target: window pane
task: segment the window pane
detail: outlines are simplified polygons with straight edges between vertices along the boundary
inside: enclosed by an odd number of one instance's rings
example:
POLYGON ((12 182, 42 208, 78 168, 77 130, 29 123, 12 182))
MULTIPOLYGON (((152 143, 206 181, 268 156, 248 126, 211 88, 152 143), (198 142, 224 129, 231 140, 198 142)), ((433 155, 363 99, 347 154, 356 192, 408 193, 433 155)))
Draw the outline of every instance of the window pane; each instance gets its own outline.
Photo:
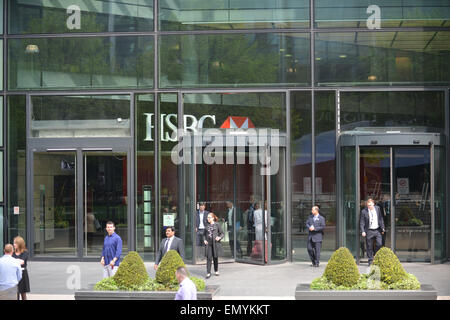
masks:
POLYGON ((342 27, 363 28, 372 27, 373 20, 379 12, 380 28, 397 27, 446 27, 450 26, 450 5, 448 0, 383 0, 375 2, 370 0, 348 0, 344 1, 324 0, 315 0, 315 25, 320 28, 321 27, 327 28, 342 27), (368 6, 377 5, 375 8, 368 6), (380 10, 375 12, 374 10, 380 10))
POLYGON ((153 36, 132 36, 126 37, 44 38, 34 39, 11 39, 8 43, 9 69, 9 90, 30 89, 64 89, 103 88, 151 88, 153 84, 153 36))
POLYGON ((112 0, 94 1, 75 0, 51 1, 15 0, 9 0, 9 34, 53 33, 98 32, 120 32, 153 31, 153 0, 129 0, 125 2, 112 0))
POLYGON ((27 210, 26 205, 26 117, 26 99, 24 95, 7 96, 8 118, 7 126, 8 130, 7 138, 8 137, 7 169, 8 175, 7 179, 8 197, 7 211, 9 242, 17 235, 22 236, 27 243, 26 234, 26 214, 27 210), (14 214, 16 207, 19 214, 14 214))
POLYGON ((277 0, 217 0, 213 1, 195 0, 161 0, 159 3, 159 21, 161 30, 191 30, 214 29, 234 29, 283 28, 304 28, 309 27, 309 0, 289 0, 281 2, 277 0))
POLYGON ((161 75, 160 82, 162 87, 217 87, 226 86, 241 87, 258 85, 259 86, 294 86, 307 85, 310 80, 310 65, 309 34, 302 34, 228 34, 206 35, 173 35, 163 36, 160 41, 161 75))
POLYGON ((354 130, 363 127, 406 127, 414 127, 416 131, 422 131, 445 132, 445 96, 443 91, 426 91, 424 92, 341 92, 341 112, 340 122, 342 131, 354 130))
POLYGON ((3 97, 0 97, 0 146, 2 146, 4 145, 3 140, 3 97))
POLYGON ((315 55, 317 84, 321 86, 334 85, 346 85, 350 86, 365 85, 382 85, 386 86, 403 85, 448 85, 450 81, 450 32, 353 32, 351 33, 317 33, 315 43, 316 51, 315 55))
POLYGON ((1 54, 0 61, 0 90, 3 90, 3 40, 0 40, 0 56, 1 54))
POLYGON ((42 138, 67 137, 125 137, 130 136, 130 97, 127 95, 116 95, 112 96, 32 96, 32 109, 31 132, 32 136, 42 138))
POLYGON ((136 247, 138 252, 146 261, 150 260, 154 260, 155 249, 157 239, 155 239, 156 232, 155 227, 155 180, 155 152, 154 148, 155 126, 156 121, 155 116, 155 103, 153 94, 144 94, 136 96, 136 173, 136 247))
POLYGON ((306 227, 306 221, 310 214, 312 205, 312 186, 311 181, 312 167, 312 125, 311 121, 312 117, 311 98, 311 92, 293 92, 290 99, 291 105, 291 156, 292 172, 291 176, 292 188, 292 238, 293 260, 309 261, 309 257, 306 249, 307 245, 308 231, 306 227))
POLYGON ((3 155, 4 155, 3 151, 0 151, 0 185, 0 202, 2 202, 4 201, 4 197, 3 180, 3 163, 4 163, 3 159, 3 155))
POLYGON ((322 246, 322 258, 326 261, 336 249, 336 152, 336 148, 335 91, 321 91, 315 93, 315 169, 316 173, 315 182, 316 205, 320 205, 320 214, 324 216, 326 221, 326 225, 325 234, 322 246))

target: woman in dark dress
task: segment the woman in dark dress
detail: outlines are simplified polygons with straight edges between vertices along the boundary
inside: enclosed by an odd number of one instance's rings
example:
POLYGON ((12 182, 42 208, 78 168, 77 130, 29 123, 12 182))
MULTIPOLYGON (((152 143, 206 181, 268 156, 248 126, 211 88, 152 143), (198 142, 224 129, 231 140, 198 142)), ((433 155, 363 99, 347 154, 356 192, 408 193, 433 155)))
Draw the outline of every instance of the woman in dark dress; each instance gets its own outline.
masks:
POLYGON ((26 248, 25 242, 23 238, 19 236, 14 238, 14 250, 13 257, 21 261, 22 269, 22 278, 18 285, 18 300, 20 294, 23 300, 27 300, 27 295, 26 293, 30 291, 29 279, 27 269, 27 261, 29 257, 29 254, 26 248))
POLYGON ((206 277, 207 279, 211 277, 211 262, 214 261, 214 267, 215 275, 217 276, 219 275, 218 268, 218 258, 222 252, 222 248, 221 241, 224 235, 222 229, 218 223, 217 224, 218 218, 214 213, 210 212, 207 217, 208 223, 206 227, 204 232, 205 238, 204 242, 206 246, 205 249, 205 253, 207 261, 207 273, 206 277))

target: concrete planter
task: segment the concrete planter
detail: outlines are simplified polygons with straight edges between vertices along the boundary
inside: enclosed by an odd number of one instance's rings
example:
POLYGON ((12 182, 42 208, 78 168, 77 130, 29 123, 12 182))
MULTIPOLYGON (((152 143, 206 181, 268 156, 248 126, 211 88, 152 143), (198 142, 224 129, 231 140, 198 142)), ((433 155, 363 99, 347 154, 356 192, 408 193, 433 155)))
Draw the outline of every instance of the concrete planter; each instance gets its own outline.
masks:
POLYGON ((296 285, 295 298, 297 300, 437 300, 437 292, 432 285, 422 284, 420 290, 310 290, 310 284, 303 284, 305 283, 296 285))
MULTIPOLYGON (((91 289, 84 289, 75 292, 75 300, 174 300, 176 293, 175 291, 95 291, 91 289)), ((197 300, 211 300, 220 291, 220 287, 217 285, 209 285, 211 286, 206 286, 205 291, 197 292, 197 300)))

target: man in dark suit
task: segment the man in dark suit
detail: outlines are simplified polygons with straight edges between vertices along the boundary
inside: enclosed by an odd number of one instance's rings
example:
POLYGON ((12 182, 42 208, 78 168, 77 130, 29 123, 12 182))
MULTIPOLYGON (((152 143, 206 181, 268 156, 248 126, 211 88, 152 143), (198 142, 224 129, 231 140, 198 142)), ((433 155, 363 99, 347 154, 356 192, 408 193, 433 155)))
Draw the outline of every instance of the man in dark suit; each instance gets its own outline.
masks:
POLYGON ((325 227, 325 218, 319 214, 319 209, 317 205, 312 208, 311 214, 307 220, 306 226, 309 230, 308 240, 307 243, 307 247, 308 253, 312 262, 312 267, 319 267, 320 257, 321 248, 323 239, 323 231, 325 227))
POLYGON ((365 237, 366 241, 366 248, 368 259, 369 266, 372 264, 373 258, 382 245, 382 235, 384 234, 385 230, 383 215, 379 207, 374 205, 374 200, 370 197, 366 202, 366 207, 361 210, 360 219, 360 230, 362 237, 365 237), (375 251, 373 243, 375 239, 375 251))
MULTIPOLYGON (((237 216, 236 217, 236 223, 234 226, 233 222, 237 213, 236 209, 232 201, 228 200, 227 202, 226 200, 227 210, 226 221, 227 223, 229 239, 229 243, 232 257, 234 257, 234 240, 235 226, 236 228, 236 233, 238 232, 241 225, 239 220, 237 220, 241 217, 237 216)), ((242 251, 241 249, 239 239, 237 242, 236 240, 236 245, 237 253, 242 256, 242 251)))
POLYGON ((160 247, 157 253, 156 254, 154 269, 157 270, 159 264, 165 254, 170 250, 176 250, 184 261, 184 245, 182 239, 179 238, 175 236, 175 228, 172 226, 170 226, 166 228, 166 238, 161 241, 160 247))
MULTIPOLYGON (((205 210, 206 206, 205 202, 199 202, 199 210, 197 210, 195 218, 196 227, 195 232, 196 230, 196 245, 199 247, 204 247, 204 231, 208 224, 207 215, 208 217, 209 211, 205 210)), ((201 255, 203 255, 203 250, 197 249, 197 259, 201 259, 201 255)))

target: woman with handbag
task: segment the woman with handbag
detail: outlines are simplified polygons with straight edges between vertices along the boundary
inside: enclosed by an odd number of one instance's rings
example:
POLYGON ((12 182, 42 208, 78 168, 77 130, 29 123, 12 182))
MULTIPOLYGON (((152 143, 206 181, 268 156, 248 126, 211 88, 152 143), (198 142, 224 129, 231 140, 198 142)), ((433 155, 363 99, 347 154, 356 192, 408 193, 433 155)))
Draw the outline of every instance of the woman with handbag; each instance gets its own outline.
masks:
POLYGON ((224 236, 224 232, 218 223, 217 224, 218 218, 214 213, 210 212, 207 217, 208 223, 205 229, 204 234, 205 238, 204 242, 206 246, 205 249, 205 253, 207 261, 207 272, 206 279, 211 278, 211 262, 214 261, 214 267, 215 275, 219 277, 218 264, 218 258, 222 253, 222 246, 221 241, 224 236))

